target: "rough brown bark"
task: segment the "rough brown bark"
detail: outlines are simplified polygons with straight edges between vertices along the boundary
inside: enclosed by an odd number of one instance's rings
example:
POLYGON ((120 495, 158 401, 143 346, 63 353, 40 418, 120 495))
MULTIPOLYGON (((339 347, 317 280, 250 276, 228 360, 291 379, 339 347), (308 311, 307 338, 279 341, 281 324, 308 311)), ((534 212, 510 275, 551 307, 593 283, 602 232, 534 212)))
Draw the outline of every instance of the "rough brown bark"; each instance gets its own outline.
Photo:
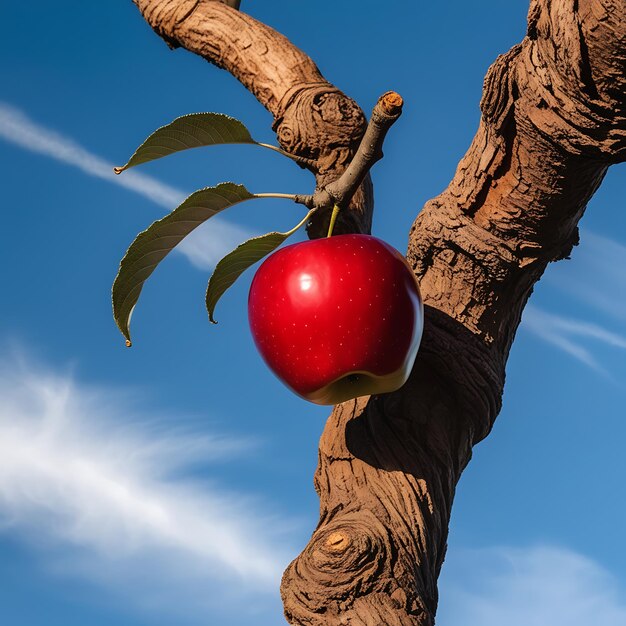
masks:
MULTIPOLYGON (((314 161, 310 168, 315 175, 318 187, 324 187, 342 173, 350 161, 366 128, 366 118, 356 103, 323 78, 314 62, 279 33, 242 12, 214 0, 133 0, 151 27, 172 47, 183 47, 228 71, 244 85, 274 117, 273 127, 282 148, 288 152, 314 161)), ((370 232, 373 205, 369 175, 351 201, 350 211, 342 211, 334 232, 370 232)), ((307 228, 311 237, 326 234, 330 214, 320 210, 307 228)))
MULTIPOLYGON (((408 257, 421 282, 427 313, 423 343, 410 381, 396 393, 349 402, 335 408, 322 435, 315 483, 321 502, 321 519, 306 549, 286 570, 282 585, 286 617, 292 624, 422 626, 433 624, 437 601, 437 579, 445 554, 448 526, 455 486, 475 444, 489 433, 500 407, 506 360, 527 298, 548 263, 567 256, 578 238, 577 223, 610 164, 626 160, 626 3, 622 0, 531 0, 527 38, 493 63, 485 80, 480 127, 449 188, 426 205, 411 229, 408 257)), ((171 44, 184 46, 233 73, 274 114, 279 141, 286 150, 314 159, 318 185, 324 187, 343 172, 363 133, 364 119, 356 104, 323 79, 313 63, 278 33, 227 6, 207 0, 134 0, 152 27, 171 44)), ((359 189, 344 229, 368 231, 372 190, 367 184, 359 189)))

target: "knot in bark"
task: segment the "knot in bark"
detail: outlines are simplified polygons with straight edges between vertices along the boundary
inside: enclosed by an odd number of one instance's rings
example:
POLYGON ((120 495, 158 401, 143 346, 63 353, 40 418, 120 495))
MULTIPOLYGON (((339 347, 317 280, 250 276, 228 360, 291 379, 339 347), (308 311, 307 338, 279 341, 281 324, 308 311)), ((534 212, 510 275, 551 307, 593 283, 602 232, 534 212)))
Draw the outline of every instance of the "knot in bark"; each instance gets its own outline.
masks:
POLYGON ((366 123, 364 114, 355 102, 329 83, 323 82, 295 86, 287 92, 279 104, 278 110, 273 127, 282 148, 290 153, 317 161, 318 174, 323 177, 325 172, 332 172, 334 177, 338 176, 337 167, 343 169, 350 159, 365 129, 366 123))
POLYGON ((394 551, 390 545, 388 532, 383 523, 372 514, 360 511, 341 514, 341 520, 333 520, 316 532, 305 551, 289 566, 283 578, 282 589, 286 606, 298 607, 297 623, 307 623, 305 615, 319 615, 321 611, 329 616, 340 614, 353 605, 356 598, 375 591, 384 583, 385 576, 380 575, 389 569, 394 551))
POLYGON ((306 567, 310 570, 314 569, 318 571, 318 575, 326 573, 331 576, 328 580, 336 591, 344 585, 347 592, 354 583, 354 579, 358 577, 365 583, 373 580, 372 576, 378 569, 381 560, 386 558, 386 546, 379 532, 355 517, 350 520, 350 516, 339 523, 332 523, 318 532, 318 536, 314 538, 309 548, 306 567))
POLYGON ((332 532, 326 539, 325 548, 330 552, 341 553, 346 551, 349 547, 351 543, 350 537, 341 531, 332 532))

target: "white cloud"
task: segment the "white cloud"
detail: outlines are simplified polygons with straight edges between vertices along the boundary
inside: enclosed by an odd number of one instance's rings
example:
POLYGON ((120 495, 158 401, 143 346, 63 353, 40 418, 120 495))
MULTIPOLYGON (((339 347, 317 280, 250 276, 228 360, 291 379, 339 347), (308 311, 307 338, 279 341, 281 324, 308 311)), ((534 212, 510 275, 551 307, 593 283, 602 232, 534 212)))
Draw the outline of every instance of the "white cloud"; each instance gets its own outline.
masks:
POLYGON ((477 626, 586 626, 593 624, 604 626, 623 626, 626 622, 626 604, 623 600, 624 591, 615 577, 595 561, 570 550, 551 546, 534 546, 527 549, 515 548, 494 548, 479 550, 451 550, 441 577, 438 623, 452 625, 477 626))
POLYGON ((549 343, 557 347, 598 372, 606 373, 587 346, 583 342, 594 342, 621 349, 626 349, 626 337, 607 330, 598 324, 577 320, 546 312, 532 305, 527 305, 523 313, 522 328, 534 334, 549 343))
POLYGON ((130 591, 134 601, 161 602, 167 596, 173 605, 183 605, 179 597, 195 589, 195 603, 219 603, 226 593, 237 595, 277 593, 281 573, 290 558, 286 551, 287 524, 264 513, 265 506, 256 500, 192 475, 202 462, 233 457, 250 450, 250 442, 167 427, 163 421, 147 420, 131 399, 108 388, 93 388, 77 383, 71 376, 61 376, 33 368, 27 361, 3 360, 0 364, 0 533, 55 552, 56 564, 87 574, 119 591, 131 580, 130 591))
MULTIPOLYGON (((26 150, 43 155, 76 168, 86 174, 99 178, 137 193, 169 210, 179 205, 189 194, 179 189, 163 183, 152 177, 133 171, 128 171, 118 176, 113 173, 113 164, 92 153, 70 138, 34 122, 22 111, 0 100, 0 138, 26 150)), ((202 269, 212 268, 226 253, 253 235, 248 230, 230 223, 221 217, 211 218, 207 228, 201 227, 196 230, 178 245, 176 250, 188 257, 192 264, 202 269)))
POLYGON ((557 263, 546 272, 545 280, 555 287, 576 297, 591 306, 613 317, 624 320, 626 315, 626 246, 606 237, 581 228, 581 243, 572 251, 572 260, 557 263))
MULTIPOLYGON (((626 247, 610 238, 585 230, 581 230, 581 244, 574 249, 571 260, 550 265, 543 279, 554 288, 571 296, 582 303, 585 309, 592 308, 604 316, 612 317, 618 324, 626 319, 626 247)), ((607 329, 605 324, 594 323, 547 312, 528 304, 524 312, 521 327, 573 357, 598 372, 609 376, 608 372, 602 367, 595 353, 600 346, 626 349, 626 335, 607 329)))

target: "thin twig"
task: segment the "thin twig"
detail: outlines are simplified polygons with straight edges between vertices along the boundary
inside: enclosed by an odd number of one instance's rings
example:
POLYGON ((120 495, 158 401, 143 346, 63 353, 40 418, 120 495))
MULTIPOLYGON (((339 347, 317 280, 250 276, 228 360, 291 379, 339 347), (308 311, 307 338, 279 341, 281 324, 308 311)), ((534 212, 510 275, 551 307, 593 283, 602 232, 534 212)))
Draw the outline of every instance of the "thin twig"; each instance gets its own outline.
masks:
POLYGON ((397 92, 389 91, 381 96, 373 110, 372 115, 365 132, 353 159, 339 178, 322 188, 318 188, 312 196, 298 196, 295 201, 305 205, 310 208, 314 207, 330 211, 336 205, 344 208, 348 206, 353 196, 373 165, 383 157, 382 145, 389 129, 402 113, 403 99, 397 92))
POLYGON ((347 206, 361 183, 373 165, 383 157, 382 145, 389 129, 402 113, 403 99, 397 92, 389 91, 381 96, 374 108, 368 125, 355 155, 350 164, 339 178, 326 186, 325 191, 335 199, 336 203, 343 207, 347 206))

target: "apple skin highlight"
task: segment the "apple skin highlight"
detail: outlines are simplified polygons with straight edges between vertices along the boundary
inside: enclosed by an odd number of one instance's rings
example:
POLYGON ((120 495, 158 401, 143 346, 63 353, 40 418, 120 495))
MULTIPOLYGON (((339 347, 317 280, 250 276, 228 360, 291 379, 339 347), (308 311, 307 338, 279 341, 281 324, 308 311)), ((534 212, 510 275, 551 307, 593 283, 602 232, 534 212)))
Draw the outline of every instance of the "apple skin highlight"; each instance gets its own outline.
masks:
POLYGON ((423 326, 423 306, 417 282, 404 257, 390 245, 373 236, 350 234, 297 243, 278 250, 262 263, 252 281, 248 304, 250 326, 255 344, 268 366, 283 383, 301 397, 318 404, 335 404, 360 396, 391 392, 401 387, 409 376, 419 347, 423 326))

